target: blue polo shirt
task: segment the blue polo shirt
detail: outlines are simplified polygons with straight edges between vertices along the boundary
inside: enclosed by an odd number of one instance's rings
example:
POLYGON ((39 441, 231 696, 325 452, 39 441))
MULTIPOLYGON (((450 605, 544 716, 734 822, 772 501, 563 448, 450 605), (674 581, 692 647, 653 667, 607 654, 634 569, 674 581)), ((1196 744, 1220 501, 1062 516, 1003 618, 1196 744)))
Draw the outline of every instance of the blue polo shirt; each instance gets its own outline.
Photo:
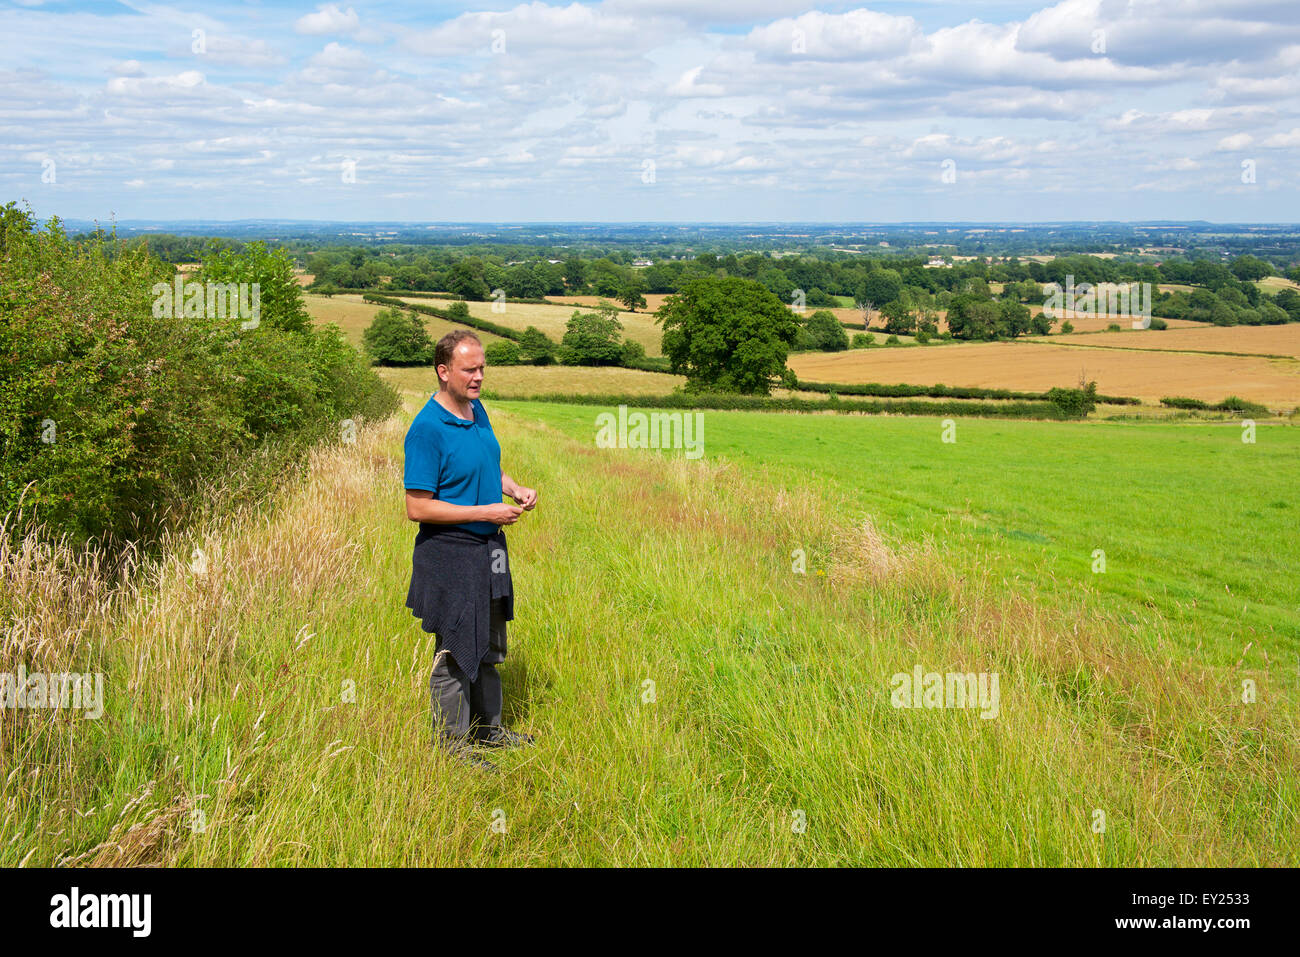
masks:
MULTIPOLYGON (((459 505, 501 504, 503 496, 501 481, 500 449, 483 406, 478 399, 471 400, 474 420, 463 419, 447 410, 431 396, 413 421, 405 437, 404 488, 431 491, 437 499, 459 505)), ((494 535, 501 527, 491 522, 468 522, 454 526, 484 535, 494 535)))

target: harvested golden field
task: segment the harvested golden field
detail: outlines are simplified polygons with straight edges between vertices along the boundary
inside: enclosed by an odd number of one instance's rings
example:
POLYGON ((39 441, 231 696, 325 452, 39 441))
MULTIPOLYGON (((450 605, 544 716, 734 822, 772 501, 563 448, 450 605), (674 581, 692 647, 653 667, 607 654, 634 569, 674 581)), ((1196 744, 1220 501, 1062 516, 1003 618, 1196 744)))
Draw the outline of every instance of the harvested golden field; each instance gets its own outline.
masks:
MULTIPOLYGON (((484 385, 491 395, 511 397, 559 394, 652 396, 667 395, 687 382, 684 376, 613 367, 495 366, 486 371, 484 385)), ((436 375, 431 367, 381 367, 376 371, 399 391, 426 396, 437 390, 436 375)), ((772 396, 776 398, 794 397, 812 401, 823 401, 828 397, 823 393, 800 390, 773 389, 772 396)), ((850 405, 856 401, 879 401, 878 397, 862 396, 840 396, 840 402, 850 405)))
POLYGON ((1255 285, 1261 290, 1273 295, 1284 289, 1289 289, 1295 291, 1300 291, 1300 284, 1281 276, 1270 276, 1256 282, 1255 285))
MULTIPOLYGON (((537 394, 601 394, 668 395, 675 387, 685 385, 686 377, 616 367, 521 366, 489 366, 484 375, 484 389, 501 395, 522 396, 537 394)), ((377 371, 398 390, 428 395, 437 390, 437 377, 432 367, 416 367, 396 368, 384 367, 377 371)))
MULTIPOLYGON (((1112 323, 1118 323, 1125 328, 1131 328, 1131 323, 1138 317, 1130 316, 1116 317, 1076 317, 1069 319, 1073 326, 1075 332, 1102 332, 1112 323)), ((850 334, 863 331, 861 310, 856 308, 829 308, 850 334)), ((877 334, 885 334, 882 327, 883 322, 880 317, 878 311, 872 310, 872 327, 867 331, 877 334)), ((1169 328, 1188 327, 1201 327, 1205 324, 1188 320, 1168 319, 1169 328)), ((946 310, 938 310, 938 330, 942 332, 947 331, 946 310)), ((1043 311, 1042 303, 1028 306, 1031 315, 1037 315, 1043 311)), ((1053 328, 1052 336, 1059 335, 1061 320, 1057 320, 1053 328)), ((814 311, 812 307, 808 307, 807 315, 814 311)))
MULTIPOLYGON (((337 323, 350 343, 360 347, 362 341, 362 335, 382 306, 365 302, 359 294, 343 294, 327 297, 305 293, 304 300, 308 312, 317 324, 337 323)), ((430 335, 435 341, 455 328, 464 328, 446 320, 418 313, 430 335)), ((489 342, 503 341, 501 337, 480 331, 474 330, 486 347, 489 342)))
POLYGON ((1096 381, 1102 394, 1135 396, 1154 403, 1164 396, 1187 396, 1216 403, 1231 394, 1284 411, 1300 405, 1300 362, 1294 360, 1111 349, 1089 349, 1023 341, 1019 343, 976 343, 922 348, 853 350, 840 353, 806 353, 791 357, 788 364, 800 378, 813 382, 938 384, 1039 391, 1058 386, 1075 387, 1081 379, 1096 381))
MULTIPOLYGON (((1123 330, 1131 330, 1133 322, 1143 317, 1130 315, 1114 316, 1086 317, 1077 315, 1066 319, 1057 319, 1053 327, 1052 337, 1064 335, 1059 331, 1062 323, 1068 320, 1072 325, 1075 333, 1104 332, 1111 323, 1118 323, 1123 330)), ((1205 324, 1183 319, 1166 319, 1169 328, 1201 328, 1205 324)), ((1029 306, 1031 315, 1039 315, 1043 310, 1042 304, 1029 306)))
MULTIPOLYGON (((535 326, 557 343, 563 338, 569 319, 577 309, 572 306, 517 303, 501 303, 505 311, 493 312, 493 302, 468 302, 471 315, 504 326, 522 331, 529 326, 535 326)), ((654 323, 654 315, 643 310, 636 313, 621 311, 617 317, 623 325, 623 339, 640 342, 649 356, 661 356, 662 329, 654 323)), ((410 299, 409 302, 429 301, 410 299)))
MULTIPOLYGON (((575 303, 588 307, 595 307, 602 301, 612 302, 612 297, 563 295, 545 297, 550 301, 558 304, 575 303)), ((670 294, 660 293, 646 293, 644 297, 648 306, 644 309, 638 309, 637 313, 652 312, 656 311, 670 294)))
MULTIPOLYGON (((1291 356, 1300 358, 1300 323, 1271 326, 1211 326, 1201 323, 1191 323, 1175 328, 1171 319, 1169 330, 1132 330, 1082 335, 1053 336, 1050 341, 1056 344, 1165 351, 1172 350, 1226 352, 1291 356)), ((1033 340, 1039 342, 1049 341, 1041 337, 1033 340)))

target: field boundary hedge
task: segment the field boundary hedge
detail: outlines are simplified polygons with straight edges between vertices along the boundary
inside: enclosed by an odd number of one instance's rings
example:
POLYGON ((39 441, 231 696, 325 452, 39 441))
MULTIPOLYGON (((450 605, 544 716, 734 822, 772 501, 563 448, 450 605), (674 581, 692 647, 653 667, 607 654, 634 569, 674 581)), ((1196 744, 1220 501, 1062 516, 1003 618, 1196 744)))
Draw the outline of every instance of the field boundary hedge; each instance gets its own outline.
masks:
MULTIPOLYGON (((1049 392, 1027 392, 977 387, 950 387, 940 384, 925 386, 906 384, 882 384, 878 383, 848 384, 798 381, 795 388, 801 391, 886 397, 906 397, 921 396, 939 398, 1050 401, 1049 392)), ((1142 400, 1134 397, 1097 395, 1096 401, 1105 404, 1128 405, 1140 405, 1142 400)))
POLYGON ((845 403, 833 398, 823 400, 711 394, 692 395, 681 393, 659 396, 607 394, 575 395, 567 394, 535 395, 505 395, 486 388, 483 397, 488 400, 542 402, 582 405, 677 409, 750 411, 778 411, 889 414, 960 417, 1033 418, 1058 420, 1081 417, 1068 415, 1059 405, 1051 402, 1000 402, 978 403, 907 401, 868 401, 845 403))
POLYGON ((1219 402, 1212 404, 1203 400, 1187 397, 1161 397, 1160 403, 1166 407, 1187 410, 1226 412, 1260 416, 1267 416, 1273 414, 1264 406, 1232 395, 1219 402))

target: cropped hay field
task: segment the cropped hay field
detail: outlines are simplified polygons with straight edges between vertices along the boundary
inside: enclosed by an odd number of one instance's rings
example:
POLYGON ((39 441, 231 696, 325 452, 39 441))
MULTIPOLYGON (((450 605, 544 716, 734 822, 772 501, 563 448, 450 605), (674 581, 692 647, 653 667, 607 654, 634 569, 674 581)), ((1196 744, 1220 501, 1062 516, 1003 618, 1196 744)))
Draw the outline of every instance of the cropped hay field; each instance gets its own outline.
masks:
MULTIPOLYGON (((365 302, 359 294, 343 294, 327 297, 308 293, 304 295, 305 304, 309 314, 317 324, 336 323, 350 342, 360 347, 364 330, 373 322, 375 315, 383 306, 365 302)), ((440 318, 417 313, 424 324, 431 338, 435 341, 455 328, 466 328, 440 318)), ((501 337, 474 329, 484 344, 501 341, 501 337)))
MULTIPOLYGON (((472 316, 522 331, 529 326, 535 326, 557 343, 563 338, 570 318, 577 309, 572 306, 519 303, 503 303, 504 311, 494 312, 492 302, 471 302, 467 303, 472 316)), ((635 313, 621 311, 617 317, 623 325, 623 339, 639 342, 645 349, 648 356, 661 356, 662 328, 654 324, 654 316, 645 310, 635 313)), ((404 301, 429 303, 429 300, 408 299, 404 301)))
POLYGON ((1038 342, 1049 341, 1053 344, 1166 351, 1171 350, 1229 352, 1300 357, 1300 322, 1274 326, 1239 326, 1225 327, 1197 324, 1164 330, 1131 330, 1082 335, 1054 336, 1049 340, 1036 338, 1038 342))
MULTIPOLYGON (((560 394, 598 395, 664 396, 687 383, 684 376, 613 367, 521 366, 488 366, 483 382, 488 396, 540 396, 560 394)), ((377 372, 400 391, 426 397, 439 389, 434 372, 430 367, 380 367, 377 372)), ((824 394, 802 390, 773 389, 772 395, 778 398, 795 397, 816 401, 826 399, 824 394)), ((841 401, 848 405, 856 401, 870 401, 871 397, 842 396, 841 401)))
MULTIPOLYGON (((1112 323, 1119 323, 1122 327, 1129 328, 1132 322, 1139 317, 1129 316, 1095 317, 1076 316, 1069 319, 1073 326, 1075 332, 1092 332, 1103 331, 1112 323)), ((862 310, 855 308, 835 308, 828 310, 834 313, 849 334, 863 331, 862 310)), ((877 310, 873 310, 871 319, 872 327, 866 331, 878 334, 883 333, 883 322, 877 310)), ((1205 324, 1185 320, 1167 319, 1170 328, 1185 327, 1200 327, 1205 324)), ((939 332, 947 331, 946 310, 937 310, 938 320, 936 324, 939 332)), ((1039 315, 1043 310, 1042 303, 1028 306, 1031 315, 1039 315)), ((1062 320, 1058 319, 1054 325, 1052 335, 1058 335, 1062 320)), ((814 311, 809 307, 809 312, 814 311)))
POLYGON ((1115 349, 1089 349, 1031 342, 1010 343, 973 343, 935 348, 853 350, 840 353, 807 353, 791 356, 787 363, 803 381, 853 383, 864 382, 934 384, 1042 391, 1056 386, 1073 387, 1081 380, 1096 380, 1102 393, 1135 396, 1154 403, 1164 396, 1181 395, 1216 402, 1231 394, 1286 412, 1300 405, 1300 362, 1259 357, 1216 356, 1153 351, 1137 352, 1115 349))
MULTIPOLYGON (((488 366, 484 376, 484 388, 496 394, 520 396, 556 394, 598 394, 667 395, 687 381, 685 377, 639 370, 613 367, 527 366, 488 366)), ((416 368, 380 368, 379 373, 397 389, 420 395, 431 395, 439 387, 432 367, 416 368)))
POLYGON ((1295 291, 1300 291, 1300 285, 1294 281, 1281 276, 1270 276, 1256 282, 1256 286, 1262 290, 1271 294, 1275 294, 1283 289, 1289 289, 1295 291))
MULTIPOLYGON (((558 304, 571 303, 576 303, 586 307, 595 307, 602 301, 612 301, 611 297, 564 295, 545 297, 550 301, 558 304)), ((638 313, 654 312, 658 310, 665 300, 671 294, 663 293, 645 293, 644 297, 648 305, 643 309, 637 309, 638 313)))

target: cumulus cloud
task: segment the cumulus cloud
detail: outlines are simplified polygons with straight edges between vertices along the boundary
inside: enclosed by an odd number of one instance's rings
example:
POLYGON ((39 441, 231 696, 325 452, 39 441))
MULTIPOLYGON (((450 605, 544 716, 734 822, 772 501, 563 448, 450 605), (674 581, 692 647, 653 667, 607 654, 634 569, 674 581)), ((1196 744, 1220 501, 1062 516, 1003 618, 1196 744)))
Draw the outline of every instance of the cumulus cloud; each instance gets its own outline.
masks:
POLYGON ((330 4, 318 7, 316 12, 302 16, 295 22, 294 27, 298 33, 312 35, 350 34, 356 32, 360 27, 360 19, 353 7, 348 7, 346 11, 342 10, 338 4, 330 4))
MULTIPOLYGON (((228 188, 230 170, 239 170, 241 197, 300 201, 286 183, 336 190, 344 159, 364 171, 347 196, 416 197, 479 189, 518 190, 541 204, 610 194, 606 207, 635 217, 626 190, 644 190, 643 162, 656 162, 659 197, 727 197, 738 210, 767 195, 923 197, 942 187, 937 164, 954 159, 962 187, 1002 210, 1008 187, 1033 195, 1092 188, 1119 196, 1134 188, 1198 197, 1240 176, 1229 152, 1300 149, 1300 31, 1291 3, 1272 0, 1064 0, 1013 17, 986 6, 977 20, 959 6, 933 5, 913 18, 900 7, 819 10, 797 0, 607 0, 597 3, 531 0, 447 15, 423 8, 361 9, 333 2, 304 14, 217 0, 200 15, 128 0, 125 12, 0 8, 0 29, 9 39, 8 69, 0 71, 0 123, 19 133, 0 139, 0 168, 34 168, 29 156, 58 155, 61 179, 98 180, 106 197, 147 171, 150 190, 228 188), (205 30, 205 51, 191 50, 191 29, 205 30)), ((841 201, 827 201, 832 214, 852 208, 841 201)))

